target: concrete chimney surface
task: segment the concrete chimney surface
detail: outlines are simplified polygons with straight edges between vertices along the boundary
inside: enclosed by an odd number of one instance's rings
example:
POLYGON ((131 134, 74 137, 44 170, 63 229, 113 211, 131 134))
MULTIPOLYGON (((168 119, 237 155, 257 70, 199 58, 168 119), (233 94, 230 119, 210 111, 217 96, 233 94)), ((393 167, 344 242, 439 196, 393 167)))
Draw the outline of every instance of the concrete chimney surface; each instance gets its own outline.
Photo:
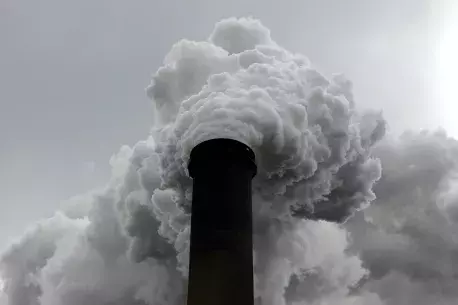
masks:
POLYGON ((193 181, 193 188, 190 247, 190 259, 188 293, 187 305, 252 305, 254 301, 253 290, 253 276, 251 182, 256 173, 255 155, 249 147, 238 141, 227 139, 214 139, 202 143, 196 146, 191 153, 191 157, 188 168, 193 181))

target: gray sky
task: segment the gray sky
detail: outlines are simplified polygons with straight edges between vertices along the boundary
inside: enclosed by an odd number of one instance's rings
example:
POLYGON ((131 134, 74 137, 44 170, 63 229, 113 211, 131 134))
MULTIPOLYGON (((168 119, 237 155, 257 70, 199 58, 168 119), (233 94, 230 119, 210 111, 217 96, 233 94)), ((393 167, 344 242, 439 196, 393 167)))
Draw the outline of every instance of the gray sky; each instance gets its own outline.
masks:
MULTIPOLYGON (((354 83, 354 91, 358 104, 365 108, 383 109, 392 131, 398 132, 408 128, 430 128, 440 124, 441 116, 451 120, 450 111, 437 102, 436 53, 442 28, 443 2, 422 0, 392 0, 378 1, 366 0, 230 1, 209 0, 179 1, 138 0, 132 1, 110 0, 0 0, 0 207, 0 248, 11 237, 19 235, 29 222, 50 214, 62 200, 104 183, 109 177, 109 158, 124 144, 132 144, 146 137, 152 122, 152 107, 144 92, 150 78, 173 43, 182 38, 202 40, 209 35, 215 22, 224 17, 251 15, 261 20, 272 32, 272 37, 288 49, 305 54, 323 73, 344 72, 354 83)), ((453 134, 458 135, 458 129, 446 126, 453 134)))

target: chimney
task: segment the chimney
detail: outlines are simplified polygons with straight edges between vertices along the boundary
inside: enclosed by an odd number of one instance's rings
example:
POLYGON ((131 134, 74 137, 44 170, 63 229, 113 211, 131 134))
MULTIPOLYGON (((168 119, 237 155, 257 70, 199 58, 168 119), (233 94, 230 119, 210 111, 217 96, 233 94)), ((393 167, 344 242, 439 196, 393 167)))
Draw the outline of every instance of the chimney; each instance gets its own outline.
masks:
POLYGON ((253 289, 252 217, 252 196, 251 182, 256 173, 255 155, 249 147, 239 141, 228 139, 214 139, 200 143, 192 150, 188 167, 190 175, 193 179, 193 191, 191 225, 189 279, 187 305, 253 305, 254 300, 253 289))

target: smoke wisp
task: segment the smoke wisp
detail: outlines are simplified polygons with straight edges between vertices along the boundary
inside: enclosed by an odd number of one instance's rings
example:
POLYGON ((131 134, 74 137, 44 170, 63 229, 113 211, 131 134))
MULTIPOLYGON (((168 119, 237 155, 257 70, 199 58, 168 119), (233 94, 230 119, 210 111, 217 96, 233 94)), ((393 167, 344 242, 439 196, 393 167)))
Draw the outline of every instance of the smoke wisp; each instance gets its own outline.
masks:
MULTIPOLYGON (((457 248, 457 180, 454 171, 458 144, 443 133, 407 133, 399 139, 384 139, 386 122, 379 112, 360 113, 353 98, 351 82, 341 75, 327 78, 314 69, 306 57, 286 51, 271 38, 269 30, 256 20, 231 18, 217 23, 208 40, 203 42, 183 40, 174 45, 153 77, 147 93, 155 105, 155 120, 151 136, 132 147, 124 147, 111 159, 112 177, 105 187, 71 199, 52 217, 34 225, 0 256, 0 276, 3 280, 0 304, 22 305, 131 304, 184 304, 188 262, 192 181, 186 172, 191 148, 203 141, 221 137, 235 139, 249 145, 256 154, 258 173, 253 182, 255 296, 257 304, 267 305, 332 304, 455 304, 458 297, 455 291, 457 248)), ((219 217, 216 201, 214 217, 219 217)))

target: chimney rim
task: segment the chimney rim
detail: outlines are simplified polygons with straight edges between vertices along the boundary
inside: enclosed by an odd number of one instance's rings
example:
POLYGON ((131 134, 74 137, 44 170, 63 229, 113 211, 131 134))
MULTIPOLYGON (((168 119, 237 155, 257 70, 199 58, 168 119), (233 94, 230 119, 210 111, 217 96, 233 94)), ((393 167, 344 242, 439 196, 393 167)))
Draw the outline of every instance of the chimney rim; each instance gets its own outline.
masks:
POLYGON ((257 171, 256 159, 254 151, 247 145, 241 141, 229 138, 215 138, 201 142, 194 147, 191 151, 188 166, 189 176, 194 179, 196 162, 199 164, 206 163, 215 162, 216 159, 235 162, 237 160, 241 162, 246 162, 247 166, 252 167, 254 171, 253 177, 256 175, 257 171))

